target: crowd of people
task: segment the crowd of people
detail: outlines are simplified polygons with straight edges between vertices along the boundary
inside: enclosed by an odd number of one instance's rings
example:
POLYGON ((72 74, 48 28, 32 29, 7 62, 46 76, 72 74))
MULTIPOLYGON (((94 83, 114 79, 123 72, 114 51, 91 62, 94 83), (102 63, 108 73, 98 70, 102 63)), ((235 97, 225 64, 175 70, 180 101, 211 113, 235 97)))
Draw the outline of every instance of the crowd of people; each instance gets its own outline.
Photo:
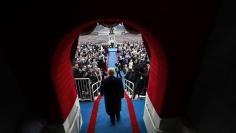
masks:
POLYGON ((93 44, 97 44, 100 43, 98 44, 105 43, 106 43, 109 37, 108 35, 82 35, 80 36, 79 37, 79 42, 83 43, 88 42, 93 44))
POLYGON ((98 44, 89 42, 80 42, 79 46, 77 49, 75 58, 73 62, 74 77, 77 78, 90 78, 92 84, 93 83, 94 83, 101 80, 105 78, 106 74, 106 68, 107 52, 107 48, 98 44))
MULTIPOLYGON (((122 71, 125 75, 124 78, 134 83, 135 84, 134 89, 134 96, 139 95, 145 95, 146 93, 148 77, 149 67, 149 60, 147 52, 143 44, 143 41, 137 40, 138 41, 131 40, 126 41, 122 41, 122 43, 118 43, 111 46, 117 48, 117 55, 118 57, 115 70, 118 78, 122 78, 121 73, 122 71)), ((74 78, 90 78, 91 82, 94 83, 101 80, 105 78, 106 74, 106 64, 108 53, 108 47, 112 47, 107 45, 101 45, 100 43, 90 42, 80 42, 78 46, 79 46, 77 50, 75 58, 73 62, 74 78)))
MULTIPOLYGON (((107 43, 107 40, 108 42, 110 36, 108 35, 80 35, 79 37, 79 41, 83 43, 86 42, 88 42, 93 44, 100 43, 98 44, 103 44, 107 43)), ((119 43, 136 42, 142 42, 142 35, 140 34, 127 34, 123 35, 114 35, 114 39, 119 43)))
POLYGON ((146 93, 148 79, 149 65, 150 63, 147 52, 143 44, 143 42, 139 41, 135 41, 137 42, 126 42, 119 45, 117 45, 117 50, 118 60, 116 64, 116 69, 117 77, 121 77, 121 71, 123 71, 125 75, 125 79, 126 79, 134 83, 134 97, 137 95, 145 95, 146 93))

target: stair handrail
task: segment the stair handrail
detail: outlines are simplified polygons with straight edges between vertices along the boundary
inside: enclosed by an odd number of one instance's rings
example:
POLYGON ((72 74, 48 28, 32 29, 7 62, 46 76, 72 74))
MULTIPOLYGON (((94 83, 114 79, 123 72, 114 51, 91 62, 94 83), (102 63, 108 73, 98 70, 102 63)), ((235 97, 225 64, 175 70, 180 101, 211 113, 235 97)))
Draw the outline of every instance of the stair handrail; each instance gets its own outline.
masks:
POLYGON ((101 84, 101 80, 99 81, 95 82, 97 83, 92 84, 93 98, 94 101, 95 99, 95 93, 97 92, 99 96, 99 91, 98 91, 100 88, 101 84), (94 88, 95 87, 97 88, 94 88))
POLYGON ((124 78, 125 82, 125 88, 127 91, 128 92, 132 94, 131 100, 132 98, 133 100, 134 92, 134 83, 132 81, 125 79, 124 78))

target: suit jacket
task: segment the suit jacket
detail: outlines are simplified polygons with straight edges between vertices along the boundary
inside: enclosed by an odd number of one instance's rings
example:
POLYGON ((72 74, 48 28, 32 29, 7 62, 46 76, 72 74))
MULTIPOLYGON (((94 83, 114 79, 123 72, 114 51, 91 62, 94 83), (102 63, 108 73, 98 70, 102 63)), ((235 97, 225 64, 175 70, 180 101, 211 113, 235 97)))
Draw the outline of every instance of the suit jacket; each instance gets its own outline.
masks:
POLYGON ((113 76, 109 76, 109 77, 103 80, 102 81, 100 88, 101 93, 102 97, 104 94, 104 96, 106 111, 109 115, 121 111, 121 98, 125 97, 124 96, 124 92, 122 80, 117 78, 113 76))

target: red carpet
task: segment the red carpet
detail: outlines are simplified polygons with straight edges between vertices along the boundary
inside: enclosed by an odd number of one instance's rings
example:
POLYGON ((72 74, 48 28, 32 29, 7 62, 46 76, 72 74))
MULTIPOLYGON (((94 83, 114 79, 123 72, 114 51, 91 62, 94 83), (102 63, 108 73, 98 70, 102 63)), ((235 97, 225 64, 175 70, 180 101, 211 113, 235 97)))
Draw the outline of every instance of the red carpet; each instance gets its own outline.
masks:
POLYGON ((101 96, 97 96, 99 97, 94 101, 94 104, 91 116, 89 125, 88 129, 88 133, 94 133, 94 132, 96 121, 97 114, 98 110, 98 106, 101 99, 101 96))
MULTIPOLYGON (((125 91, 124 93, 125 99, 126 99, 129 112, 130 119, 133 131, 133 133, 140 133, 140 131, 136 117, 135 112, 132 101, 128 96, 125 91)), ((96 124, 96 118, 97 116, 99 103, 101 99, 101 96, 97 96, 99 97, 95 100, 94 105, 92 112, 88 129, 88 133, 94 133, 96 124)), ((109 67, 108 62, 110 61, 109 58, 110 54, 108 53, 107 67, 108 65, 109 67)), ((117 58, 117 54, 116 52, 116 56, 117 58)), ((117 63, 117 59, 116 57, 116 61, 117 63)), ((115 65, 115 64, 116 63, 112 64, 115 65)))
POLYGON ((124 95, 126 99, 129 111, 130 118, 133 130, 134 133, 140 133, 140 132, 137 121, 134 109, 132 102, 132 101, 129 97, 125 91, 124 94, 124 95))
MULTIPOLYGON (((140 133, 140 132, 137 121, 134 109, 132 102, 132 101, 125 92, 124 95, 126 99, 129 111, 130 118, 132 127, 134 133, 140 133)), ((101 96, 97 96, 99 97, 95 100, 94 105, 92 112, 88 129, 88 133, 94 133, 95 126, 96 124, 96 120, 98 109, 99 103, 101 99, 101 96)))

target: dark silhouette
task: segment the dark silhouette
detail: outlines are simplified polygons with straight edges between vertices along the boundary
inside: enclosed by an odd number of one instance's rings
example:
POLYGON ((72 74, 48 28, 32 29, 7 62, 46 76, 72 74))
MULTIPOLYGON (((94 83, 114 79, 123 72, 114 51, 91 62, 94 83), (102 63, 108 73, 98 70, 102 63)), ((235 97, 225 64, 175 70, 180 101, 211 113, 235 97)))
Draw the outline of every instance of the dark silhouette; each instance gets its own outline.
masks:
POLYGON ((117 75, 117 78, 122 78, 121 71, 121 64, 120 63, 116 63, 115 66, 116 66, 115 70, 117 75))
POLYGON ((113 126, 115 123, 115 116, 118 122, 120 120, 121 102, 121 98, 125 97, 124 96, 124 91, 123 87, 122 80, 115 77, 114 76, 114 69, 109 69, 108 72, 109 77, 103 80, 102 81, 100 89, 101 89, 101 96, 105 95, 104 96, 105 102, 105 106, 107 114, 110 116, 110 119, 113 126))

